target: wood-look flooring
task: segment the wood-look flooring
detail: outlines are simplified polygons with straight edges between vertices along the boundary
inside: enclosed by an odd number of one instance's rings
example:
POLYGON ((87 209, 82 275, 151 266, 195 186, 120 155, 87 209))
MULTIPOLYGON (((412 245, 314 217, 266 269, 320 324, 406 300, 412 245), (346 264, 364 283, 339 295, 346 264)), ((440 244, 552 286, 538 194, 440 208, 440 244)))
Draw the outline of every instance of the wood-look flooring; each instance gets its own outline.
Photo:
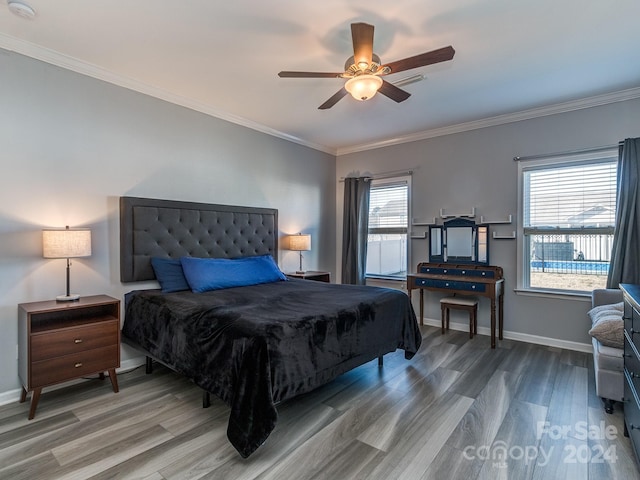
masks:
POLYGON ((242 459, 227 441, 226 430, 229 408, 213 397, 209 409, 201 409, 201 390, 185 379, 158 365, 150 376, 141 369, 119 375, 120 392, 114 395, 108 382, 97 380, 43 392, 35 419, 27 421, 28 403, 0 406, 0 478, 13 480, 94 479, 272 479, 276 480, 423 479, 640 479, 640 473, 628 438, 624 437, 621 405, 616 403, 614 415, 607 415, 595 394, 592 355, 505 340, 491 351, 488 337, 477 336, 470 340, 467 333, 453 331, 441 336, 439 328, 424 326, 424 343, 417 356, 407 362, 401 351, 385 356, 384 368, 378 369, 377 360, 357 368, 316 391, 279 405, 279 423, 265 444, 248 459, 242 459))

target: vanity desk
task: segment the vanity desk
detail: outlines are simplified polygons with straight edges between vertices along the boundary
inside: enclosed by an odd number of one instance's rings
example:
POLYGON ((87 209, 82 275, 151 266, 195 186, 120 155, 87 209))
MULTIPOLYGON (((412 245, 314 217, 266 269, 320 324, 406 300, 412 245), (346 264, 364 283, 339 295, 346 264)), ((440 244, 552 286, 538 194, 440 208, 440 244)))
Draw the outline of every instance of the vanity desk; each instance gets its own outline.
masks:
POLYGON ((503 340, 503 306, 504 280, 501 267, 491 266, 466 265, 435 263, 419 263, 417 273, 407 275, 407 283, 408 293, 410 297, 414 289, 419 289, 420 295, 420 324, 423 325, 424 303, 424 290, 453 294, 481 296, 491 298, 491 348, 495 348, 496 342, 496 304, 498 308, 498 339, 503 340))
POLYGON ((502 267, 488 265, 489 234, 487 225, 479 225, 469 220, 457 218, 446 222, 440 226, 431 226, 429 234, 430 249, 429 254, 430 261, 418 264, 416 273, 407 275, 407 286, 409 298, 415 288, 420 291, 420 324, 423 325, 424 307, 424 290, 448 294, 449 295, 463 295, 484 296, 491 300, 491 349, 496 347, 496 325, 498 329, 498 339, 503 340, 503 330, 504 282, 502 267), (496 305, 498 311, 496 323, 496 305))

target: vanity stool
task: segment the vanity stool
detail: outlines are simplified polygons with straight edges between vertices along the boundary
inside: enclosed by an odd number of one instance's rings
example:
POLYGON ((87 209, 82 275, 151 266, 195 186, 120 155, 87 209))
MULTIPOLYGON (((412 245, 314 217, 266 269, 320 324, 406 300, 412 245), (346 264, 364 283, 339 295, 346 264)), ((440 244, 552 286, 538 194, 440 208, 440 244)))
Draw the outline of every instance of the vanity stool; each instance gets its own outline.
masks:
POLYGON ((442 334, 444 334, 446 330, 449 330, 449 325, 450 309, 464 310, 469 312, 469 337, 473 338, 473 334, 477 334, 477 317, 478 299, 474 297, 445 297, 440 300, 441 310, 442 334))

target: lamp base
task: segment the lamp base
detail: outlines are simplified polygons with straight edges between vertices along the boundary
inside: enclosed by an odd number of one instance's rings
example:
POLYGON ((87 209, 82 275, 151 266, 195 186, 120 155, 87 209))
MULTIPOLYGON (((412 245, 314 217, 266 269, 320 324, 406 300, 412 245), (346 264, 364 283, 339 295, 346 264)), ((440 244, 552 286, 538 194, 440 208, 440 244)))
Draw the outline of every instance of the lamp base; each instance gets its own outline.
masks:
POLYGON ((60 295, 56 297, 56 301, 61 302, 75 301, 79 300, 80 296, 79 294, 71 294, 69 295, 60 295))
POLYGON ((304 274, 307 272, 303 270, 296 270, 296 272, 294 273, 299 274, 304 274))

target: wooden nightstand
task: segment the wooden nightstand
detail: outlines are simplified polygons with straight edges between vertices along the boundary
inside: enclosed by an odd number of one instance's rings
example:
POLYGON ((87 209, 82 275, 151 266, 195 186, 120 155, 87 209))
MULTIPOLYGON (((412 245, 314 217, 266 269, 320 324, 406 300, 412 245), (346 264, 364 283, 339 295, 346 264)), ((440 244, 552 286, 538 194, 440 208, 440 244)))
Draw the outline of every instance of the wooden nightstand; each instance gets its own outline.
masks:
POLYGON ((78 378, 82 376, 99 373, 101 378, 108 372, 114 392, 119 390, 115 371, 120 365, 120 300, 104 295, 81 297, 78 301, 66 302, 46 301, 20 304, 18 308, 19 312, 19 330, 18 372, 22 383, 21 403, 25 401, 28 393, 32 391, 29 419, 33 419, 43 387, 78 378))
POLYGON ((288 276, 294 278, 298 278, 302 279, 319 281, 323 282, 330 283, 331 279, 330 276, 331 276, 330 272, 318 271, 306 271, 303 273, 298 273, 292 272, 285 274, 288 276))

